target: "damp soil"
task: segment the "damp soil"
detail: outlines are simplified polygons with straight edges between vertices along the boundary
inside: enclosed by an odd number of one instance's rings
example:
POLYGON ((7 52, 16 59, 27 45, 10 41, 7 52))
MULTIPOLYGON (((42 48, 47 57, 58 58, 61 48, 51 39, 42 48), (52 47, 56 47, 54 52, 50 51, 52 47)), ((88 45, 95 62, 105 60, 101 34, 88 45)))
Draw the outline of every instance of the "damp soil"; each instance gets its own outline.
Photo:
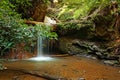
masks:
POLYGON ((115 67, 107 65, 104 64, 97 60, 93 60, 88 58, 79 57, 75 57, 71 56, 72 57, 52 57, 55 58, 49 61, 42 61, 24 60, 19 60, 9 61, 5 61, 3 65, 7 67, 7 69, 3 70, 0 71, 0 80, 120 80, 120 69, 119 67, 115 67))

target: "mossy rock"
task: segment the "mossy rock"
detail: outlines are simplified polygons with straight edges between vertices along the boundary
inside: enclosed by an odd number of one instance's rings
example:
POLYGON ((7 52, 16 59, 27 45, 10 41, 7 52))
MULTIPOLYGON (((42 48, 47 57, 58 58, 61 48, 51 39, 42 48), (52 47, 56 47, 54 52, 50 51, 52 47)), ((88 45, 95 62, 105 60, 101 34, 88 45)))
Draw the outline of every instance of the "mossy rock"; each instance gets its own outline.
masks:
POLYGON ((92 22, 88 21, 86 22, 70 22, 59 24, 57 26, 57 32, 59 36, 70 36, 78 38, 86 39, 90 39, 93 35, 94 29, 94 24, 93 26, 92 22))

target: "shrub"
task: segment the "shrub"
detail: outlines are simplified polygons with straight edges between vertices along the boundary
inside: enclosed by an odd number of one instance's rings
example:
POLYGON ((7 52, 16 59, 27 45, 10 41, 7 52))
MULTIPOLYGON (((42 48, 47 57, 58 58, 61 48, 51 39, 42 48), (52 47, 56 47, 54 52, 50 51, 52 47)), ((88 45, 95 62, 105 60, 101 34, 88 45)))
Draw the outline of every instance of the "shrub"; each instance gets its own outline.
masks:
POLYGON ((36 43, 37 38, 39 34, 37 33, 43 34, 40 36, 44 36, 51 39, 55 38, 58 36, 55 33, 51 32, 50 33, 50 28, 48 27, 33 26, 29 26, 25 24, 24 23, 22 19, 21 18, 20 14, 19 14, 13 10, 14 6, 7 0, 1 0, 0 5, 0 54, 2 55, 8 52, 10 52, 8 51, 12 48, 15 48, 16 45, 22 43, 23 43, 29 47, 31 45, 35 45, 36 43))

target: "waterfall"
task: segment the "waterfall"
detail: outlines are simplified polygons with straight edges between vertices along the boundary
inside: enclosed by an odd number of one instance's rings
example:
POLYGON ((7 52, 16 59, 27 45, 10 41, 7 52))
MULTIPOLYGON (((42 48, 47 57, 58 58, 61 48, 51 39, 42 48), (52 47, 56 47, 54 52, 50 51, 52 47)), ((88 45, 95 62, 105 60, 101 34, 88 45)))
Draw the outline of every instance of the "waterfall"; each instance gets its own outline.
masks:
POLYGON ((37 41, 37 57, 30 58, 29 60, 34 60, 34 61, 50 61, 50 60, 53 60, 53 58, 47 56, 47 57, 44 55, 44 50, 45 50, 45 52, 49 53, 49 43, 48 40, 46 41, 46 39, 45 39, 41 36, 39 36, 37 41), (47 42, 47 43, 46 43, 47 42), (45 46, 46 45, 46 46, 45 46))
POLYGON ((37 57, 43 56, 43 40, 42 36, 39 36, 37 42, 37 57))
MULTIPOLYGON (((48 57, 48 56, 45 56, 46 53, 48 54, 50 53, 50 51, 53 51, 51 50, 52 48, 50 48, 51 45, 49 44, 49 39, 46 37, 41 36, 41 33, 43 30, 42 30, 42 27, 41 29, 40 32, 38 32, 38 39, 37 39, 37 56, 36 57, 31 58, 29 60, 36 60, 36 61, 41 61, 42 60, 46 61, 46 60, 48 61, 48 60, 52 60, 54 58, 48 57)), ((41 26, 40 26, 41 27, 41 26)), ((44 32, 43 33, 44 33, 44 32)))
POLYGON ((45 54, 49 54, 50 50, 49 49, 50 45, 49 44, 49 40, 44 38, 41 36, 39 36, 37 42, 37 57, 45 56, 45 54))

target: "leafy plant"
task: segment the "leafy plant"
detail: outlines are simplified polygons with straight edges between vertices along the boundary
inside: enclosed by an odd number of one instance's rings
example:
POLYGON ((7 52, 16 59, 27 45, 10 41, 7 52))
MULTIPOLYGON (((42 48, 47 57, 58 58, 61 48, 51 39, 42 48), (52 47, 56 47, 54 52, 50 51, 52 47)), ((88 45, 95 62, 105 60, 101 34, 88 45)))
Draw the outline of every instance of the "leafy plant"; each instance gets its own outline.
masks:
POLYGON ((27 10, 30 9, 32 6, 31 2, 32 4, 31 0, 9 0, 9 1, 14 7, 11 8, 13 9, 22 15, 22 17, 27 17, 28 14, 28 17, 30 12, 27 10))
POLYGON ((15 6, 10 3, 9 0, 1 0, 0 5, 0 55, 4 55, 5 53, 9 52, 10 49, 15 48, 17 44, 24 43, 25 45, 25 46, 29 47, 31 45, 35 45, 36 43, 37 38, 39 34, 38 34, 40 31, 40 35, 44 36, 51 39, 55 38, 55 40, 57 36, 54 32, 50 32, 50 28, 46 26, 39 27, 42 25, 33 26, 29 26, 25 24, 24 25, 24 20, 21 19, 21 15, 14 11, 16 10, 13 9, 15 6))
MULTIPOLYGON (((38 8, 37 4, 38 5, 39 5, 44 8, 45 6, 46 8, 49 3, 49 0, 9 0, 12 5, 14 5, 14 8, 12 8, 16 10, 15 11, 21 14, 23 19, 24 18, 30 19, 33 15, 35 8, 38 8)), ((40 8, 39 7, 39 9, 40 9, 40 8)))
POLYGON ((89 14, 88 13, 94 8, 98 8, 101 4, 101 7, 105 7, 106 5, 110 3, 110 0, 63 0, 61 4, 63 4, 63 7, 62 5, 61 10, 57 17, 61 20, 64 20, 65 21, 69 19, 80 19, 80 18, 85 16, 89 14), (67 15, 67 19, 66 17, 67 15))
POLYGON ((40 24, 37 25, 34 27, 36 31, 38 36, 40 36, 50 39, 57 39, 58 35, 54 32, 50 31, 52 30, 51 26, 43 25, 38 25, 40 24))

